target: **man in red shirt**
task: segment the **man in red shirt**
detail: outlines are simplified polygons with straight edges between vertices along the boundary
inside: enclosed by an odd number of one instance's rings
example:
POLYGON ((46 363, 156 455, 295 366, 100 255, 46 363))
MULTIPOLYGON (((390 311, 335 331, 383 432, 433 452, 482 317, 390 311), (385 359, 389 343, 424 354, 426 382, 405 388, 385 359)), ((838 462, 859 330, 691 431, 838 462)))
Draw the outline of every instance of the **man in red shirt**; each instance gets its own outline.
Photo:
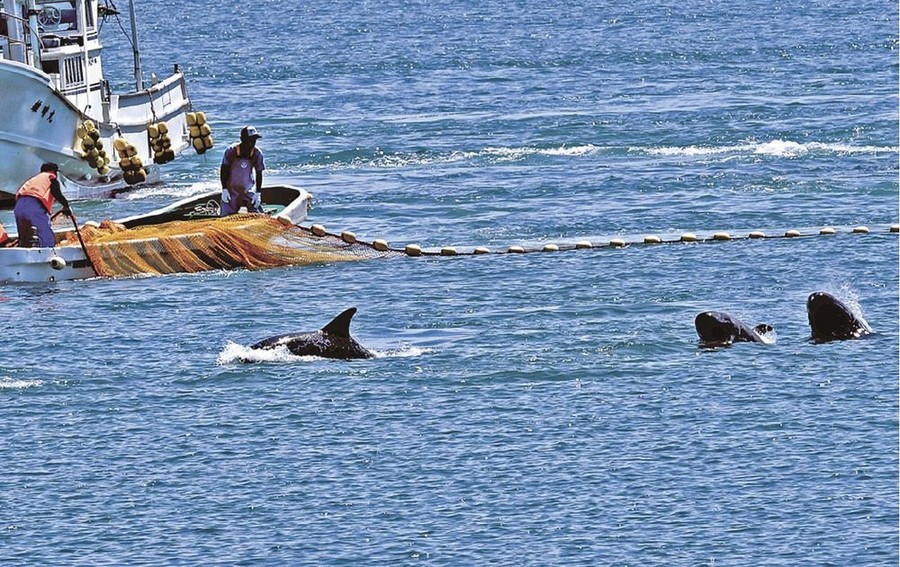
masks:
POLYGON ((17 227, 19 247, 53 247, 55 243, 55 237, 52 230, 50 214, 54 203, 58 200, 63 207, 62 212, 71 217, 68 200, 63 195, 58 179, 58 164, 48 162, 41 165, 41 172, 28 180, 17 190, 14 212, 17 227), (33 242, 36 231, 37 242, 33 242))

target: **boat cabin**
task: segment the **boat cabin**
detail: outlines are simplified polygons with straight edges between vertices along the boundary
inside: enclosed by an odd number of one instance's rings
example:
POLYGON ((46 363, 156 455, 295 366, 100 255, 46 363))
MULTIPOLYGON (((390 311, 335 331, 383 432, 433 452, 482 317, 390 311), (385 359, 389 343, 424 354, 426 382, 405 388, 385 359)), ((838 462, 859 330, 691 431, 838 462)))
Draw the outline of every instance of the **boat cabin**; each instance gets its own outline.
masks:
POLYGON ((40 70, 49 75, 59 91, 70 96, 98 89, 102 79, 98 18, 101 11, 97 0, 0 0, 0 59, 20 63, 40 70))
MULTIPOLYGON (((4 194, 10 194, 44 162, 49 161, 59 164, 61 174, 67 181, 64 190, 69 198, 105 198, 132 184, 125 176, 114 148, 119 139, 134 147, 126 157, 137 159, 140 168, 157 160, 159 150, 151 146, 150 125, 164 122, 169 134, 164 152, 176 155, 190 145, 186 116, 190 107, 185 78, 175 64, 173 74, 161 80, 153 74, 146 89, 142 79, 133 0, 128 0, 134 65, 134 90, 114 93, 104 75, 100 32, 107 17, 120 18, 110 0, 0 0, 0 156, 0 204, 4 194), (95 128, 100 136, 85 138, 95 128)), ((159 173, 152 166, 143 173, 159 173)), ((135 178, 140 183, 155 176, 135 178)))

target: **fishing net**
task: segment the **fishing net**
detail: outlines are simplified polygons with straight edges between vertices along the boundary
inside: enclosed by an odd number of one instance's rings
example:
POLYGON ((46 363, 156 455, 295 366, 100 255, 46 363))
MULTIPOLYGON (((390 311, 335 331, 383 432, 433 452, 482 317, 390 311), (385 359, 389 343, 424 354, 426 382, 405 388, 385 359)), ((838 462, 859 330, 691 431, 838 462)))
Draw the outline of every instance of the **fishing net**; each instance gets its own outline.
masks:
MULTIPOLYGON (((186 273, 220 269, 246 268, 253 270, 293 265, 359 260, 397 255, 397 251, 380 251, 363 242, 348 243, 335 235, 316 236, 307 228, 283 224, 269 215, 240 214, 227 217, 203 220, 177 221, 129 229, 106 220, 99 227, 85 226, 81 231, 87 253, 98 275, 110 277, 150 274, 186 273)), ((65 236, 68 241, 77 243, 77 235, 73 231, 65 236)))

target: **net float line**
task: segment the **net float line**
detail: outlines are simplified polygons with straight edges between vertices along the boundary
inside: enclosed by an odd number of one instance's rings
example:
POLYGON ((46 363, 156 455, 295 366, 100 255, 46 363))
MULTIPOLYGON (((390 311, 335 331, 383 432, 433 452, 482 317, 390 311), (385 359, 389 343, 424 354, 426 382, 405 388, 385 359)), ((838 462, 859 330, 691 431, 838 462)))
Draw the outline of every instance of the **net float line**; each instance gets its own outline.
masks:
POLYGON ((605 240, 580 240, 560 243, 550 242, 537 245, 513 245, 503 248, 493 248, 482 246, 454 247, 456 246, 425 247, 412 243, 400 248, 392 246, 384 239, 360 240, 351 230, 338 233, 330 232, 321 224, 315 224, 309 227, 301 227, 312 235, 323 238, 339 239, 344 243, 367 246, 377 251, 388 253, 401 254, 412 257, 433 256, 462 256, 496 254, 519 254, 539 252, 553 252, 605 248, 621 248, 640 245, 679 244, 697 244, 746 240, 802 239, 842 235, 861 235, 877 233, 900 233, 900 224, 893 224, 872 229, 866 225, 847 227, 825 226, 821 228, 801 230, 791 229, 776 233, 767 233, 763 231, 750 231, 733 234, 726 231, 711 232, 703 234, 688 232, 675 236, 660 236, 653 234, 648 234, 642 237, 616 237, 605 240))

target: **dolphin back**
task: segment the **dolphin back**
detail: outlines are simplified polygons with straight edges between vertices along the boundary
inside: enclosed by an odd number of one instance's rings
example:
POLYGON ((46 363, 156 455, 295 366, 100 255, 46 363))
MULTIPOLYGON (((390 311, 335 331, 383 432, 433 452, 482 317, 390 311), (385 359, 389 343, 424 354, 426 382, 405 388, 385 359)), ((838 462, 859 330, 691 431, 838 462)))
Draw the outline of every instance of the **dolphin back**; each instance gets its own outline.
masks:
POLYGON ((283 334, 266 338, 250 346, 249 349, 264 350, 273 349, 286 343, 286 341, 293 337, 298 336, 294 333, 286 333, 288 334, 283 334))
POLYGON ((266 350, 273 349, 283 346, 296 356, 313 356, 332 359, 363 359, 374 358, 375 355, 350 336, 350 323, 357 310, 354 306, 340 314, 320 330, 312 332, 282 334, 264 339, 254 344, 249 348, 266 350))

